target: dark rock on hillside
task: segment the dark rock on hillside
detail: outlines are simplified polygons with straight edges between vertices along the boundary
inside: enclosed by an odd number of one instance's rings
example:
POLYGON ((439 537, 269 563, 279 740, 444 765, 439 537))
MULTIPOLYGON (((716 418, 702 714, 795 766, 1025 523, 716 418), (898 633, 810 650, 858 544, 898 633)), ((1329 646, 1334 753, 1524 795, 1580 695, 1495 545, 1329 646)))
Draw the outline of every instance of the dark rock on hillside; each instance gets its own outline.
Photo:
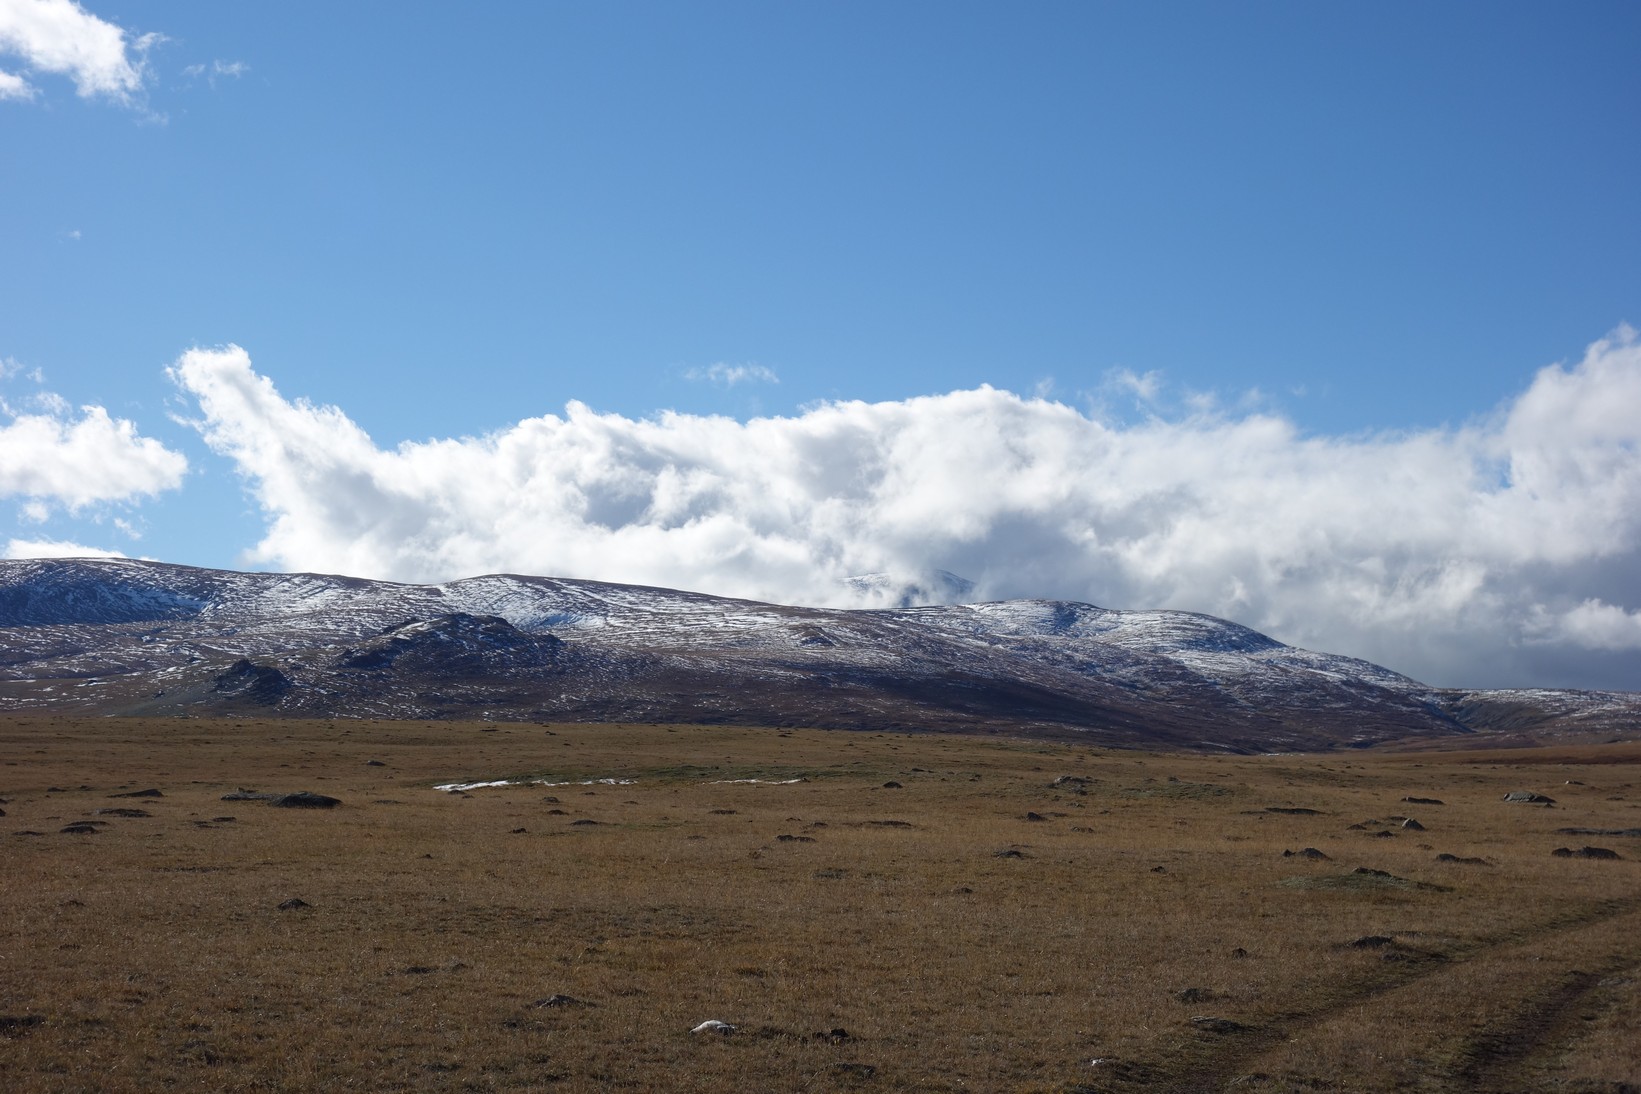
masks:
POLYGON ((271 666, 259 665, 242 658, 231 665, 228 669, 216 676, 213 682, 213 690, 226 697, 246 699, 259 704, 275 704, 292 688, 292 682, 283 672, 271 666))
POLYGON ((1585 846, 1576 850, 1564 847, 1554 850, 1551 854, 1557 857, 1568 857, 1603 860, 1619 860, 1622 856, 1610 849, 1591 846, 1585 846))
POLYGON ((413 620, 390 626, 360 646, 347 648, 335 659, 337 668, 361 670, 391 669, 401 672, 417 672, 451 676, 492 668, 498 660, 513 666, 544 667, 550 665, 563 642, 551 634, 531 635, 523 632, 501 617, 457 612, 423 620, 413 620))

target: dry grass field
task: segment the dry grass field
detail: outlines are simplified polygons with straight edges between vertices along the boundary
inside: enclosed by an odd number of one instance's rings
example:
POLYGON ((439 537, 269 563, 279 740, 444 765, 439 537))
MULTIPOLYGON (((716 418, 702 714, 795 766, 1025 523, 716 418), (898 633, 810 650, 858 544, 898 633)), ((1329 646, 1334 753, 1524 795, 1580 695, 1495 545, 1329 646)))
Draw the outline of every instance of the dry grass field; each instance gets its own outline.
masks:
POLYGON ((1641 837, 1558 833, 1558 828, 1641 829, 1641 746, 1615 745, 1538 751, 1237 757, 1118 752, 1017 739, 654 726, 6 719, 0 722, 0 1081, 6 1092, 319 1090, 784 1091, 1627 1091, 1641 1085, 1641 837), (336 809, 286 809, 222 796, 239 788, 334 795, 336 809), (435 785, 514 776, 557 782, 446 792, 435 785), (1554 807, 1503 802, 1517 789, 1553 795, 1554 807), (1616 850, 1619 860, 1551 855, 1589 845, 1616 850), (708 1018, 735 1025, 729 1036, 689 1032, 708 1018))

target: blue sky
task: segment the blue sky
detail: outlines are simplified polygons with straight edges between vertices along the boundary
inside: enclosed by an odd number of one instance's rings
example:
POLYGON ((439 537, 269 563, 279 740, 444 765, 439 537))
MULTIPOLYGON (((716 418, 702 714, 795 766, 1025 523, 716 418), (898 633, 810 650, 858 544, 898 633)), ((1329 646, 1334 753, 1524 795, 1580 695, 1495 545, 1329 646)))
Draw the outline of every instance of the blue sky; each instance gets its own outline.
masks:
POLYGON ((992 594, 1072 596, 1118 607, 1192 607, 1444 682, 1641 684, 1635 435, 1620 424, 1572 430, 1576 408, 1522 433, 1565 376, 1588 407, 1633 411, 1634 342, 1622 325, 1640 323, 1641 9, 1633 4, 858 3, 222 4, 0 0, 0 430, 0 545, 87 547, 203 565, 340 570, 413 580, 454 578, 471 566, 650 581, 777 599, 822 600, 848 570, 958 568, 992 594), (467 452, 494 461, 529 422, 547 419, 574 435, 472 471, 509 487, 477 510, 464 488, 427 486, 467 452), (1491 533, 1480 527, 1531 466, 1563 469, 1534 490, 1586 498, 1572 516, 1521 506, 1491 533), (911 478, 880 428, 950 440, 946 414, 969 430, 950 459, 911 478), (1275 517, 1261 490, 1276 482, 1334 484, 1313 505, 1275 517), (1074 413, 1065 442, 995 483, 986 476, 1058 429, 1055 407, 1074 413), (925 513, 927 534, 876 535, 890 500, 925 513), (939 474, 987 442, 1002 448, 961 482, 939 474), (799 471, 755 488, 735 454, 799 471), (1433 612, 1461 619, 1409 655, 1408 628, 1431 632, 1433 612), (952 398, 988 386, 1000 400, 974 418, 952 398), (1521 547, 1547 519, 1566 525, 1571 542, 1521 547), (1505 649, 1450 650, 1503 627, 1505 649), (856 416, 829 433, 814 415, 853 405, 856 416), (1405 472, 1408 489, 1379 503, 1362 500, 1405 472), (764 448, 746 430, 760 420, 786 439, 764 448), (1031 484, 1054 477, 1083 485, 1051 497, 1031 484), (125 463, 137 470, 92 489, 100 468, 125 463), (779 514, 732 500, 788 496, 779 514), (1273 455, 1243 460, 1232 432, 1273 455), (243 348, 187 367, 185 353, 243 348))

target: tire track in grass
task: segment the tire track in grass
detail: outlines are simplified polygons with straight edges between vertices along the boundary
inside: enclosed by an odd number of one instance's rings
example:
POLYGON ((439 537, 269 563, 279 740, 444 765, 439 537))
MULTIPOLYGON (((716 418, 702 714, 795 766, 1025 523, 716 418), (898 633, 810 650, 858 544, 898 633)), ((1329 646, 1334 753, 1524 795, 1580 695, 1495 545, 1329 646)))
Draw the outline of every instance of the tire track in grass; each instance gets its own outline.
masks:
MULTIPOLYGON (((1292 1041, 1339 1014, 1390 993, 1444 974, 1453 974, 1473 962, 1513 946, 1541 943, 1552 937, 1641 911, 1641 897, 1604 900, 1581 910, 1461 948, 1443 958, 1403 963, 1396 972, 1344 991, 1315 1008, 1281 1013, 1257 1026, 1224 1036, 1226 1047, 1205 1046, 1193 1053, 1191 1044, 1177 1046, 1176 1056, 1184 1058, 1174 1066, 1158 1065, 1147 1070, 1145 1089, 1164 1089, 1181 1094, 1214 1094, 1243 1088, 1249 1078, 1248 1065, 1281 1044, 1292 1041)), ((1544 1015, 1541 1036, 1529 1053, 1556 1031, 1558 1017, 1567 1014, 1607 973, 1580 974, 1555 994, 1558 999, 1570 988, 1577 988, 1562 1002, 1533 1011, 1544 1015)), ((1477 1056, 1477 1076, 1493 1074, 1494 1065, 1504 1070, 1527 1056, 1477 1056)), ((1078 1085, 1070 1089, 1091 1094, 1124 1091, 1132 1087, 1120 1081, 1115 1085, 1078 1085)), ((1487 1090, 1458 1077, 1453 1089, 1469 1092, 1487 1090)), ((1482 1038, 1490 1042, 1499 1039, 1490 1032, 1482 1038)), ((1528 1021, 1523 1030, 1538 1028, 1528 1021)))
POLYGON ((1456 1077, 1457 1088, 1482 1094, 1514 1094, 1541 1088, 1538 1084, 1522 1081, 1521 1073, 1534 1060, 1575 1041, 1578 1016, 1587 998, 1609 977, 1635 970, 1641 962, 1634 954, 1612 955, 1593 972, 1576 971, 1569 973, 1553 991, 1534 1000, 1510 1022, 1480 1034, 1470 1045, 1467 1062, 1456 1077))

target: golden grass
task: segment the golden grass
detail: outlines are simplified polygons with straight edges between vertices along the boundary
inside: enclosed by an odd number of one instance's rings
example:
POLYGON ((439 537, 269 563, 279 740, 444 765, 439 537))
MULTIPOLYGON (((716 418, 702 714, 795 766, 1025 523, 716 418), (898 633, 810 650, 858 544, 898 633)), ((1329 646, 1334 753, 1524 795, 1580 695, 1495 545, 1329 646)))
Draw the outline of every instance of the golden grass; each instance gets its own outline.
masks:
POLYGON ((694 727, 15 719, 0 724, 0 1075, 9 1091, 284 1090, 1220 1090, 1462 1090, 1637 1081, 1636 984, 1641 975, 1641 838, 1556 835, 1557 827, 1641 827, 1635 748, 1542 763, 1536 753, 1218 757, 1115 752, 1013 739, 694 727), (237 786, 334 794, 342 807, 313 813, 220 799, 237 786), (636 779, 632 785, 515 786, 448 795, 432 784, 512 775, 636 779), (1623 862, 1551 858, 1555 846, 1612 846, 1623 862), (1509 789, 1536 789, 1560 799, 1553 810, 1501 802, 1509 789), (687 1032, 709 1017, 740 1027, 728 1038, 687 1032), (80 819, 107 821, 94 836, 59 832, 80 819), (719 780, 806 777, 791 786, 719 780), (152 785, 163 799, 110 798, 152 785), (1061 774, 1088 779, 1083 788, 1050 786, 1061 774), (1328 862, 1281 854, 1317 846, 1328 862), (1442 851, 1490 865, 1439 863, 1442 851), (557 994, 591 1005, 540 1005, 557 994), (123 806, 152 816, 97 815, 123 806))

